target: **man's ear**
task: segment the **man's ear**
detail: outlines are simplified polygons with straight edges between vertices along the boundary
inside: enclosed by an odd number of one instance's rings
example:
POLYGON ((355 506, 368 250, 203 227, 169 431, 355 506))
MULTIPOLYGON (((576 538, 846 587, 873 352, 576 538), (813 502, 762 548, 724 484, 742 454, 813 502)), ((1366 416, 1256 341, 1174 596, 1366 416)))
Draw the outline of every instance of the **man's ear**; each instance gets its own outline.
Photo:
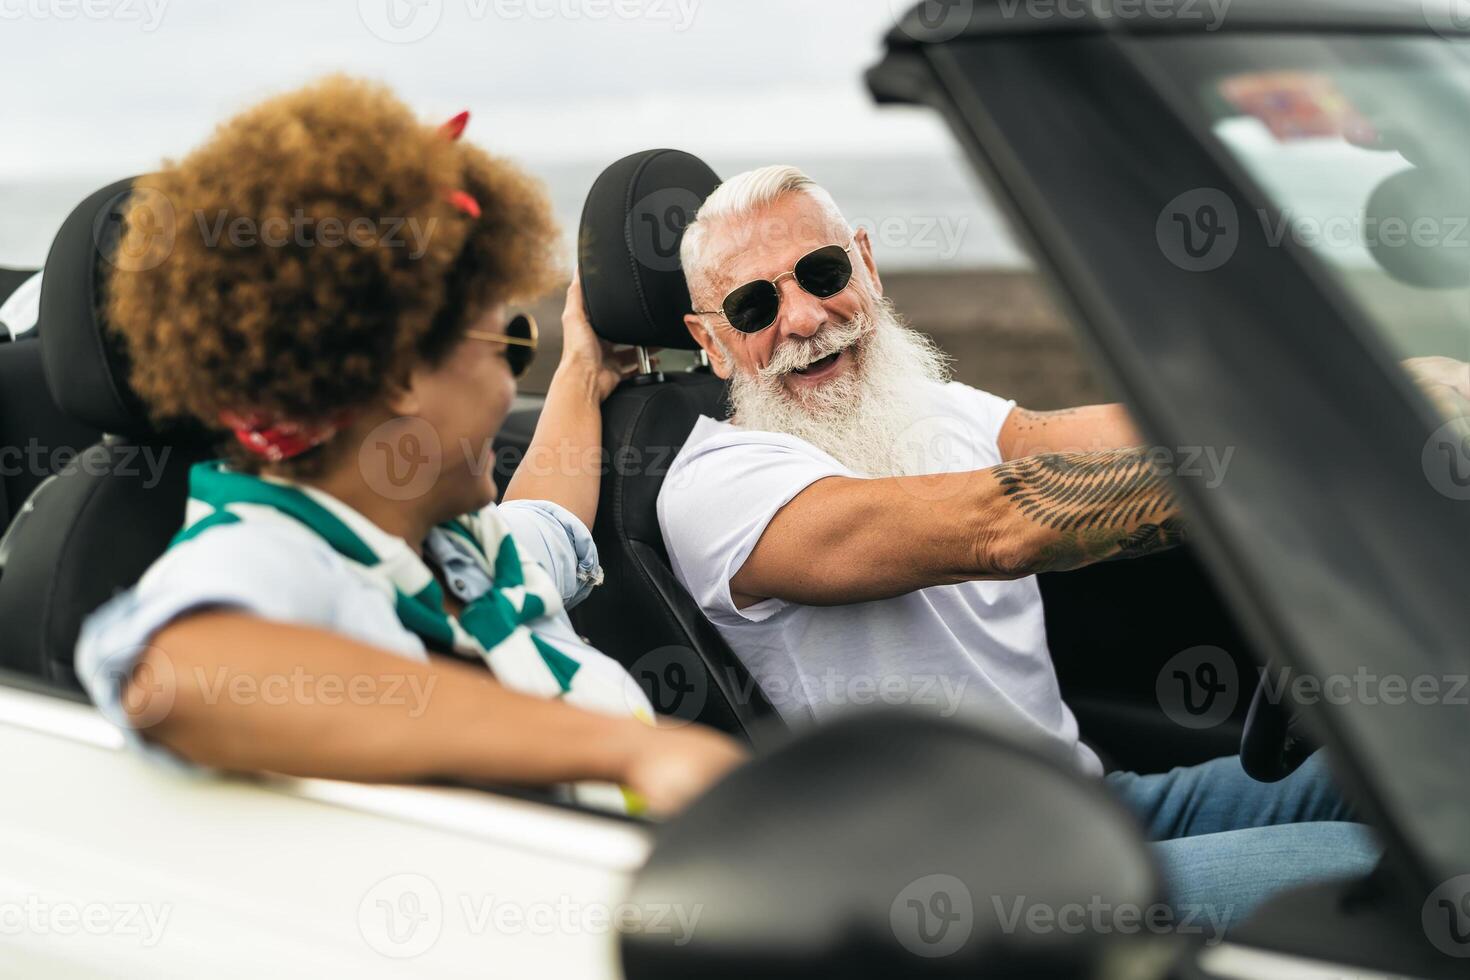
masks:
POLYGON ((880 276, 873 255, 870 237, 866 227, 859 227, 854 235, 861 260, 873 283, 877 295, 881 297, 884 295, 880 276))
POLYGON ((692 337, 700 346, 708 356, 712 369, 717 376, 723 379, 729 379, 732 365, 726 362, 721 349, 715 342, 712 334, 699 316, 691 313, 685 315, 684 322, 692 337))

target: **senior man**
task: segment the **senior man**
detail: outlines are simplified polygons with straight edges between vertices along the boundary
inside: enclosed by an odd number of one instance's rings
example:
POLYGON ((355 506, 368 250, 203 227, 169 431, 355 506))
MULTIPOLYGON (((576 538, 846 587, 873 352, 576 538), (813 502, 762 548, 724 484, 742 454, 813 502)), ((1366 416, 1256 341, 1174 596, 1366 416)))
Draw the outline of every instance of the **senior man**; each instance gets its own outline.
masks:
MULTIPOLYGON (((790 724, 803 724, 840 710, 853 681, 913 700, 987 716, 1061 747, 1085 774, 1104 775, 1060 693, 1049 651, 1036 574, 1151 553, 1179 544, 1185 532, 1175 497, 1123 408, 1112 404, 1041 413, 947 379, 946 358, 928 339, 905 326, 885 296, 866 232, 852 230, 830 195, 793 167, 770 167, 736 176, 713 192, 685 233, 681 255, 695 308, 685 320, 718 375, 730 381, 731 419, 700 418, 665 479, 657 510, 674 572, 790 724)), ((1177 907, 1202 911, 1223 925, 1281 886, 1369 870, 1378 849, 1331 786, 1319 757, 1279 784, 1257 784, 1230 758, 1165 774, 1109 773, 1107 783, 1139 817, 1161 853, 1177 907)))

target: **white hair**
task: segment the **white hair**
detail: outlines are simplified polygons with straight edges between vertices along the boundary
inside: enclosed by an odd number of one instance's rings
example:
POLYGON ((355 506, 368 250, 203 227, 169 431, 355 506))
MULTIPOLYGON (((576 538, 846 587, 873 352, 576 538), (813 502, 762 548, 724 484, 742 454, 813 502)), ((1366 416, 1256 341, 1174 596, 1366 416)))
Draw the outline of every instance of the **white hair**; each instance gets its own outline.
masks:
MULTIPOLYGON (((716 225, 732 225, 755 216, 787 194, 803 193, 819 205, 823 219, 850 237, 852 230, 832 196, 801 170, 790 165, 774 165, 745 172, 726 180, 709 196, 685 231, 681 246, 681 262, 692 295, 700 293, 708 284, 710 270, 722 255, 711 248, 711 228, 716 225)), ((783 236, 782 240, 789 241, 794 229, 758 229, 751 229, 750 238, 783 236)))

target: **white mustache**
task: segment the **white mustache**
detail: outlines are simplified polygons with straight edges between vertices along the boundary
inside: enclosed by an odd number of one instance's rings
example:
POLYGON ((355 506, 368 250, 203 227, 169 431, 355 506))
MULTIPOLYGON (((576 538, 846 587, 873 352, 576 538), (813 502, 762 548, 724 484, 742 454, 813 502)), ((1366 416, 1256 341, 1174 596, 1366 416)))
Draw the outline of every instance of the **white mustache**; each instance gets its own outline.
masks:
POLYGON ((845 324, 827 328, 812 338, 789 340, 775 351, 770 362, 759 370, 758 375, 762 381, 771 382, 795 370, 802 369, 817 361, 855 345, 872 327, 872 319, 864 314, 859 314, 845 324))

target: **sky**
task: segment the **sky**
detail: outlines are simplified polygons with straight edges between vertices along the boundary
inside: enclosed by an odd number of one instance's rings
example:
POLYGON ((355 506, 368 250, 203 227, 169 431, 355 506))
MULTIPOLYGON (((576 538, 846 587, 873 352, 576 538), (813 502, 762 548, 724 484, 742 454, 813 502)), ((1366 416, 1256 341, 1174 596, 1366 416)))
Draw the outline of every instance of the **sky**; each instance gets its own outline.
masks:
POLYGON ((214 122, 266 95, 338 69, 390 82, 421 113, 431 116, 474 110, 474 137, 495 151, 526 160, 612 159, 623 153, 670 142, 700 154, 751 156, 940 154, 953 151, 938 120, 920 109, 877 109, 860 83, 862 70, 879 60, 882 36, 909 0, 187 0, 0 0, 0 90, 5 91, 0 182, 142 170, 203 140, 214 122))

